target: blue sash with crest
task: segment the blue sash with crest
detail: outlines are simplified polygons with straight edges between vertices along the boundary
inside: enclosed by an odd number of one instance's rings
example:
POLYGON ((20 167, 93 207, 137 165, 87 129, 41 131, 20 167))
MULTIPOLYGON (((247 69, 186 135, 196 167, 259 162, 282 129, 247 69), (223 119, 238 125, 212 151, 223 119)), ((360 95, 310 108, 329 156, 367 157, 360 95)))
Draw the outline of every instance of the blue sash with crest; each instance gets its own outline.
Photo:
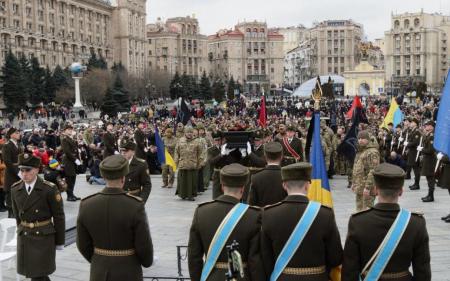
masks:
POLYGON ((363 270, 363 274, 366 268, 373 262, 373 264, 368 271, 364 281, 377 281, 382 274, 400 241, 407 227, 411 217, 411 212, 405 209, 401 209, 396 219, 386 235, 384 240, 371 259, 368 263, 363 270))
POLYGON ((214 236, 212 240, 207 254, 205 263, 203 267, 200 281, 205 281, 208 277, 214 267, 221 252, 224 247, 226 242, 234 229, 249 207, 249 205, 241 203, 238 203, 231 209, 222 221, 214 236))
POLYGON ((289 238, 278 257, 274 267, 274 269, 270 277, 270 281, 276 281, 282 273, 285 268, 294 255, 301 244, 304 238, 308 232, 318 213, 322 204, 316 202, 310 201, 303 215, 300 220, 297 224, 289 238))

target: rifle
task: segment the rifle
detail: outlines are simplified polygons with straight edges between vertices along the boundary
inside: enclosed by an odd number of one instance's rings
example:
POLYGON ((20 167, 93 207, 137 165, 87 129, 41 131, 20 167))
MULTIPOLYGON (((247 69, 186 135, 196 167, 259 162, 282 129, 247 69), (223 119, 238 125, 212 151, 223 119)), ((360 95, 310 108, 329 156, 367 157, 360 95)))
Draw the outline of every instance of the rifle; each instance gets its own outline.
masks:
MULTIPOLYGON (((423 137, 424 136, 421 136, 419 144, 419 147, 422 147, 423 137)), ((418 159, 420 154, 420 151, 417 151, 417 153, 415 161, 416 163, 418 159)))
POLYGON ((402 139, 403 131, 401 131, 399 138, 399 143, 398 141, 397 149, 399 149, 401 144, 400 139, 401 137, 402 139))
POLYGON ((240 254, 238 250, 239 246, 239 243, 235 240, 234 240, 231 245, 226 246, 227 250, 228 258, 228 270, 225 276, 227 281, 237 281, 239 277, 240 278, 244 278, 244 273, 242 259, 240 254))
MULTIPOLYGON (((407 132, 406 135, 405 141, 403 142, 407 142, 409 136, 409 132, 407 132)), ((405 154, 406 149, 406 145, 404 145, 402 153, 402 155, 405 154)))

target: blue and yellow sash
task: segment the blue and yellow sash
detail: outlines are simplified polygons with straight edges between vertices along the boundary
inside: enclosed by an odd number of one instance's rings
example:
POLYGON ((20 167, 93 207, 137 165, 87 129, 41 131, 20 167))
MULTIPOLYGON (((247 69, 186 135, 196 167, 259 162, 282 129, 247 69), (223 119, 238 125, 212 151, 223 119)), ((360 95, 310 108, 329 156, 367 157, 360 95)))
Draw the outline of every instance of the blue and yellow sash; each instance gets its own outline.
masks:
POLYGON ((318 213, 322 204, 316 202, 310 201, 303 215, 293 231, 278 257, 269 281, 276 281, 279 277, 294 255, 301 244, 304 238, 308 232, 318 213))
POLYGON ((226 242, 234 229, 249 207, 250 206, 246 204, 238 203, 233 207, 222 221, 213 238, 207 253, 206 260, 202 270, 201 281, 205 281, 208 277, 214 267, 221 252, 224 247, 226 242))
POLYGON ((380 246, 366 266, 363 272, 365 272, 366 268, 374 261, 372 265, 368 271, 364 281, 374 281, 378 280, 382 274, 399 243, 407 227, 411 217, 411 212, 405 209, 401 209, 396 219, 385 237, 385 238, 380 246))

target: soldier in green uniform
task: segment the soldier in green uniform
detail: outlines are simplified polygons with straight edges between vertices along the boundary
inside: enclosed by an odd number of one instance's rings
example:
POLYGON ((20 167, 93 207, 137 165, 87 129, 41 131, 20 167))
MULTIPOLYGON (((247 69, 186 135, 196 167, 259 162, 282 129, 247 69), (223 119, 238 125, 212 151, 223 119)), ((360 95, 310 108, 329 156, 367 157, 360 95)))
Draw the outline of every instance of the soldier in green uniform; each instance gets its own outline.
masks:
POLYGON ((422 198, 423 202, 434 202, 435 177, 435 168, 437 159, 436 156, 436 152, 433 146, 434 136, 434 129, 435 123, 431 120, 425 123, 425 133, 423 137, 422 145, 417 148, 418 152, 422 158, 421 167, 421 175, 426 177, 428 185, 428 195, 422 198))
POLYGON ((184 128, 185 137, 180 138, 175 148, 174 160, 178 170, 177 187, 177 194, 180 198, 194 201, 197 194, 197 182, 198 170, 203 162, 203 151, 198 142, 193 137, 193 128, 191 127, 184 128))
POLYGON ((147 141, 146 136, 143 130, 144 130, 144 123, 143 121, 139 121, 137 125, 137 128, 134 134, 134 139, 136 143, 137 144, 135 154, 136 152, 136 157, 146 160, 147 158, 147 141))
POLYGON ((130 194, 123 190, 125 178, 129 171, 127 159, 120 155, 114 155, 103 160, 100 165, 100 171, 106 182, 106 187, 100 192, 84 198, 81 202, 77 222, 77 248, 86 260, 91 264, 90 281, 105 280, 113 281, 134 280, 143 280, 142 267, 150 267, 153 262, 153 247, 148 224, 147 216, 142 198, 130 194))
MULTIPOLYGON (((440 152, 440 153, 437 154, 437 159, 439 162, 439 166, 437 170, 437 176, 438 180, 437 185, 444 189, 447 189, 450 195, 450 160, 448 156, 440 152)), ((441 219, 446 222, 450 224, 450 213, 447 215, 442 217, 441 219)))
POLYGON ((41 281, 50 280, 48 276, 54 272, 56 268, 55 258, 56 254, 56 249, 62 250, 65 242, 65 217, 62 198, 57 188, 54 184, 41 179, 38 175, 41 162, 40 159, 30 154, 27 153, 19 155, 18 163, 22 179, 12 186, 12 206, 15 216, 17 224, 17 272, 21 275, 25 276, 33 281, 41 281))
POLYGON ((12 211, 11 198, 11 186, 16 182, 20 180, 18 175, 19 171, 18 164, 18 155, 23 152, 20 142, 21 135, 20 131, 15 128, 10 128, 7 132, 6 136, 9 141, 3 145, 2 150, 2 159, 6 167, 5 170, 3 188, 5 199, 5 204, 8 211, 8 217, 12 218, 14 215, 12 211))
MULTIPOLYGON (((374 169, 375 190, 378 196, 378 202, 374 207, 352 215, 349 221, 347 237, 344 250, 344 261, 342 269, 342 280, 351 281, 363 280, 368 270, 366 265, 370 266, 375 252, 379 248, 396 218, 400 210, 398 199, 402 195, 405 173, 399 166, 383 163, 374 169)), ((429 241, 425 220, 422 214, 412 213, 410 220, 403 235, 388 262, 379 280, 416 280, 427 281, 431 280, 429 241), (408 272, 411 265, 413 273, 408 272)))
POLYGON ((356 210, 359 211, 372 207, 374 202, 375 196, 373 182, 373 169, 380 164, 380 153, 373 137, 371 137, 368 131, 361 131, 358 135, 358 153, 355 159, 353 168, 352 185, 352 189, 356 196, 356 210))
MULTIPOLYGON (((214 237, 218 235, 221 230, 220 226, 225 217, 241 199, 244 187, 249 178, 249 169, 239 164, 235 163, 225 166, 220 172, 220 179, 224 194, 220 196, 213 201, 204 203, 199 205, 195 212, 190 231, 188 247, 188 262, 190 277, 192 281, 199 281, 205 264, 205 260, 208 261, 208 254, 214 237)), ((241 255, 244 269, 244 277, 237 280, 266 280, 262 266, 259 251, 260 209, 255 207, 249 207, 235 227, 226 241, 225 245, 228 245, 235 241, 239 242, 239 251, 241 255)), ((228 269, 228 261, 226 247, 220 249, 220 254, 206 281, 220 281, 225 279, 225 274, 228 269)))
POLYGON ((151 191, 151 186, 152 188, 148 165, 146 161, 135 156, 136 144, 130 140, 125 140, 127 141, 122 142, 120 150, 121 150, 121 155, 127 159, 129 163, 129 172, 125 178, 125 182, 123 188, 128 193, 141 198, 145 204, 147 201, 151 191))
POLYGON ((285 137, 277 139, 282 144, 283 148, 283 155, 284 157, 282 162, 282 166, 286 166, 293 163, 304 160, 304 153, 302 143, 300 139, 295 136, 296 129, 293 125, 289 125, 286 132, 285 137))
POLYGON ((61 137, 61 147, 64 154, 63 155, 62 161, 64 168, 64 174, 66 179, 67 185, 67 201, 73 202, 81 199, 74 195, 74 189, 76 181, 77 172, 76 167, 81 164, 79 157, 78 148, 77 142, 73 138, 73 128, 71 124, 67 124, 64 128, 63 134, 61 137))
POLYGON ((109 156, 114 155, 117 151, 118 153, 117 143, 117 139, 113 132, 114 125, 112 123, 108 123, 106 127, 106 131, 103 136, 103 144, 104 146, 103 159, 105 159, 109 156))
POLYGON ((409 171, 414 170, 414 184, 409 187, 412 190, 416 190, 420 189, 420 163, 416 157, 418 152, 416 148, 420 145, 421 139, 423 144, 423 140, 422 135, 418 128, 419 121, 415 118, 411 118, 409 124, 409 128, 408 137, 409 138, 405 139, 404 145, 407 149, 407 165, 409 171))
MULTIPOLYGON (((162 188, 172 188, 174 183, 175 175, 173 168, 170 165, 164 164, 162 166, 162 176, 163 184, 162 188)), ((174 157, 175 148, 177 141, 177 140, 173 135, 173 131, 171 128, 167 128, 164 133, 164 135, 162 139, 165 147, 171 156, 174 157)))
MULTIPOLYGON (((262 215, 261 238, 261 254, 266 274, 270 275, 274 269, 274 265, 287 242, 304 213, 309 202, 307 194, 310 185, 312 165, 308 163, 301 162, 283 167, 281 171, 283 186, 288 195, 284 200, 276 204, 265 207, 262 215)), ((339 233, 332 209, 322 205, 308 232, 277 280, 283 281, 296 280, 334 280, 331 275, 342 262, 342 247, 339 233)))

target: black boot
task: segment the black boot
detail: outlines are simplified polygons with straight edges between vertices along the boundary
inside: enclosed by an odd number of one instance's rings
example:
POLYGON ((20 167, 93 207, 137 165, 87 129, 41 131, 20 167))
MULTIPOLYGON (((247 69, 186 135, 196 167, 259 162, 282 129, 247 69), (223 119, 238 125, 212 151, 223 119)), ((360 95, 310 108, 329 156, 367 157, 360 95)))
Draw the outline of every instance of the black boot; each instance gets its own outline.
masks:
POLYGON ((448 217, 445 221, 446 223, 450 223, 450 217, 448 217))
POLYGON ((425 202, 433 202, 434 200, 434 190, 429 190, 428 194, 427 196, 422 198, 422 201, 425 202))
POLYGON ((440 219, 445 221, 450 218, 450 214, 446 215, 448 216, 440 217, 442 218, 440 219))
POLYGON ((421 188, 419 187, 421 186, 414 184, 408 187, 410 188, 408 189, 413 190, 418 190, 421 188))

